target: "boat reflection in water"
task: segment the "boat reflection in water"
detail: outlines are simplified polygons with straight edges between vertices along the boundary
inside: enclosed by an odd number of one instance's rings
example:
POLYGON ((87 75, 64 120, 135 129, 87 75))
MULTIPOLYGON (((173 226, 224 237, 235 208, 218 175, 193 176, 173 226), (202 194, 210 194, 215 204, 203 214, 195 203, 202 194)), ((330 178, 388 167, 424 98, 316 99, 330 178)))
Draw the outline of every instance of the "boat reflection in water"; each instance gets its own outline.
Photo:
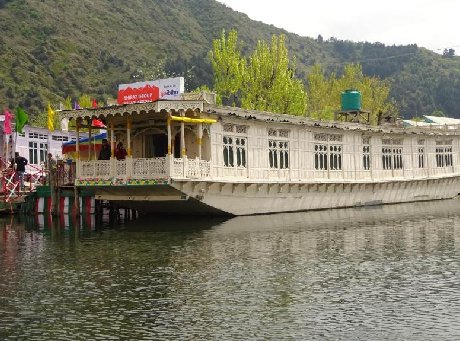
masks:
POLYGON ((237 217, 226 221, 206 219, 144 216, 135 221, 89 230, 52 224, 27 229, 15 219, 0 220, 0 338, 12 340, 59 339, 78 339, 168 340, 185 339, 254 339, 411 340, 458 339, 460 324, 458 278, 460 259, 460 200, 443 201, 309 212, 237 217))
POLYGON ((356 208, 334 209, 303 212, 287 213, 283 213, 268 215, 242 216, 233 218, 222 224, 222 227, 233 230, 246 229, 250 226, 251 230, 257 231, 262 230, 280 229, 282 227, 286 229, 299 228, 317 229, 326 228, 339 228, 344 229, 352 227, 378 225, 382 224, 389 225, 400 222, 406 219, 425 221, 429 221, 438 217, 455 217, 460 214, 460 199, 452 199, 450 200, 443 200, 389 205, 367 206, 356 208))

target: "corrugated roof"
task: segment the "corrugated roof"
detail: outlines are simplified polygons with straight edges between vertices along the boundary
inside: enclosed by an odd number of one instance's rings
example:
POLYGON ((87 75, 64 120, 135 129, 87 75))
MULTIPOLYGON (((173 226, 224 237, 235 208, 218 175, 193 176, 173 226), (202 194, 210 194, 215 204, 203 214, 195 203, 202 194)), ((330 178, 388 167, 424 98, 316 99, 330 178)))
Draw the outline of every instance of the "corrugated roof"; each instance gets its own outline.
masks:
POLYGON ((424 117, 427 123, 430 123, 438 125, 445 125, 460 124, 460 119, 445 117, 432 116, 424 115, 424 117))

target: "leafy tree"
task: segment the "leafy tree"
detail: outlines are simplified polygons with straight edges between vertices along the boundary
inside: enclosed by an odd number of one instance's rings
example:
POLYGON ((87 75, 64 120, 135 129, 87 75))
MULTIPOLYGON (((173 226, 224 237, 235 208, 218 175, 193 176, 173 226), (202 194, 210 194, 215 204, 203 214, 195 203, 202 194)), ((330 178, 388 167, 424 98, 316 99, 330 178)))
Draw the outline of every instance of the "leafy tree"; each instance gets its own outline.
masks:
POLYGON ((68 95, 64 101, 63 106, 64 104, 64 109, 69 110, 73 109, 72 108, 72 98, 69 96, 68 95))
POLYGON ((455 50, 451 48, 447 49, 446 47, 443 52, 443 56, 449 58, 453 58, 455 55, 455 50))
POLYGON ((396 106, 389 100, 390 90, 390 85, 388 81, 373 77, 364 76, 361 65, 357 64, 349 64, 344 66, 344 71, 341 77, 331 74, 327 80, 320 66, 316 65, 307 77, 309 105, 308 115, 315 118, 324 119, 328 119, 332 118, 333 111, 340 109, 341 96, 342 92, 347 89, 355 89, 361 92, 362 98, 362 109, 371 111, 371 122, 376 123, 379 111, 386 113, 397 114, 396 106))
POLYGON ((298 115, 304 115, 306 108, 306 95, 303 83, 295 77, 295 60, 290 62, 287 50, 285 44, 285 39, 284 35, 277 36, 273 35, 271 45, 269 45, 263 41, 259 41, 256 49, 250 58, 248 65, 246 76, 244 79, 242 99, 242 107, 244 108, 298 115))
POLYGON ((224 104, 241 105, 243 108, 303 115, 306 109, 306 96, 303 83, 295 77, 295 60, 290 62, 283 35, 273 37, 270 45, 263 41, 259 41, 255 50, 247 61, 241 55, 236 30, 231 30, 226 38, 224 31, 221 38, 213 41, 213 50, 209 53, 214 73, 214 88, 216 92, 222 99, 224 104))
POLYGON ((92 100, 90 96, 86 94, 83 94, 79 97, 78 102, 80 106, 80 107, 84 108, 88 108, 92 107, 92 100))
POLYGON ((222 97, 224 104, 238 105, 238 96, 241 89, 244 76, 246 69, 246 64, 245 60, 241 55, 240 47, 238 43, 237 30, 231 30, 226 38, 225 31, 224 29, 222 32, 221 38, 213 40, 213 49, 210 51, 209 56, 214 73, 214 90, 222 97))

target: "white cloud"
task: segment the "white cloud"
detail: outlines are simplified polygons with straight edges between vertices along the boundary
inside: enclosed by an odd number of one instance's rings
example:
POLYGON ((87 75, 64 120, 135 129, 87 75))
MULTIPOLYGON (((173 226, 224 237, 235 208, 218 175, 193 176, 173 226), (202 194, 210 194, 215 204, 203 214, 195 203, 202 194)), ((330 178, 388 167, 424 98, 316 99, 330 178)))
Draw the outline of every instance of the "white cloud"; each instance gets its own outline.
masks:
POLYGON ((384 1, 360 0, 349 1, 337 0, 324 0, 320 1, 302 0, 265 1, 261 0, 218 0, 235 10, 245 13, 252 19, 268 23, 294 33, 315 38, 320 34, 326 39, 333 36, 339 39, 355 41, 381 42, 387 45, 405 45, 414 43, 440 53, 445 48, 452 48, 460 50, 460 39, 457 22, 460 11, 460 0, 388 0, 384 1))

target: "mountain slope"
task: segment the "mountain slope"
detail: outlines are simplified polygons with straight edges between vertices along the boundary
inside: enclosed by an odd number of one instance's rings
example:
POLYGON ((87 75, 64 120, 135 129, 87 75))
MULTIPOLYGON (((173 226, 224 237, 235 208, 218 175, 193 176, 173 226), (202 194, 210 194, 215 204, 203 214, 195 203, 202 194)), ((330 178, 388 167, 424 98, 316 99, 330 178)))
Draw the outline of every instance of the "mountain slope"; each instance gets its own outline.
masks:
POLYGON ((214 0, 94 0, 69 1, 61 0, 0 0, 0 26, 3 33, 0 37, 0 105, 12 108, 22 104, 32 115, 41 112, 48 101, 55 103, 68 96, 75 98, 85 92, 101 100, 116 95, 117 84, 153 78, 164 75, 185 75, 187 80, 186 85, 190 90, 202 84, 211 85, 212 77, 210 66, 206 56, 212 45, 212 40, 219 36, 222 29, 237 28, 245 51, 252 50, 258 39, 269 40, 272 34, 286 33, 289 52, 296 56, 299 75, 304 77, 313 63, 321 63, 329 71, 340 72, 345 62, 362 62, 364 73, 389 78, 393 83, 393 96, 400 105, 401 111, 409 115, 420 115, 440 109, 450 116, 460 115, 460 57, 446 58, 415 46, 385 46, 381 44, 357 43, 332 39, 321 41, 288 33, 273 26, 250 20, 245 14, 235 12, 214 0))

